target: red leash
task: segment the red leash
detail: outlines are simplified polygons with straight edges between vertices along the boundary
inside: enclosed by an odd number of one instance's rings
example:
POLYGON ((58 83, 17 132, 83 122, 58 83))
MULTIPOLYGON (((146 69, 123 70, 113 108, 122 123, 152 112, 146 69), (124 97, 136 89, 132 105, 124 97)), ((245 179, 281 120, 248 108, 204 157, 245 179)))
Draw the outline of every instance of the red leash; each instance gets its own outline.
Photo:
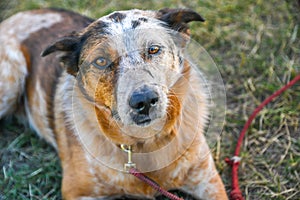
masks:
POLYGON ((160 187, 159 184, 158 184, 154 181, 139 171, 135 168, 130 168, 129 173, 133 175, 142 181, 146 183, 152 187, 154 189, 159 192, 163 195, 167 197, 172 200, 182 200, 184 199, 180 198, 173 194, 160 187))
POLYGON ((230 199, 233 200, 243 200, 242 192, 240 191, 238 181, 238 169, 240 158, 238 157, 240 152, 241 144, 242 146, 243 139, 247 131, 253 120, 256 116, 263 108, 263 107, 269 103, 276 97, 292 86, 298 81, 300 81, 300 74, 280 89, 278 90, 269 97, 262 102, 253 112, 244 126, 239 136, 234 155, 234 157, 230 159, 226 158, 225 160, 228 164, 232 166, 232 189, 230 195, 230 199))
POLYGON ((185 200, 182 198, 180 198, 164 189, 157 183, 153 180, 141 172, 136 168, 136 164, 132 162, 132 150, 130 145, 121 144, 120 146, 123 151, 127 153, 128 158, 127 159, 127 163, 124 164, 124 170, 130 174, 136 177, 147 184, 160 193, 165 196, 172 200, 185 200))
MULTIPOLYGON (((292 86, 298 81, 300 81, 300 74, 299 74, 291 81, 283 87, 274 93, 260 104, 254 111, 249 118, 241 132, 237 143, 234 155, 231 159, 227 158, 225 160, 228 164, 232 166, 232 190, 230 194, 230 199, 233 200, 244 200, 242 193, 239 188, 238 179, 238 168, 240 161, 239 154, 243 139, 247 131, 253 120, 256 116, 263 108, 263 107, 269 103, 276 97, 292 86)), ((146 183, 159 192, 165 196, 172 200, 182 200, 184 199, 180 198, 173 194, 167 191, 162 188, 154 181, 139 171, 134 167, 132 166, 136 166, 131 161, 131 150, 130 146, 127 150, 123 145, 122 149, 128 153, 128 163, 124 165, 126 169, 126 165, 131 166, 130 170, 129 168, 129 173, 133 175, 142 181, 146 183)))

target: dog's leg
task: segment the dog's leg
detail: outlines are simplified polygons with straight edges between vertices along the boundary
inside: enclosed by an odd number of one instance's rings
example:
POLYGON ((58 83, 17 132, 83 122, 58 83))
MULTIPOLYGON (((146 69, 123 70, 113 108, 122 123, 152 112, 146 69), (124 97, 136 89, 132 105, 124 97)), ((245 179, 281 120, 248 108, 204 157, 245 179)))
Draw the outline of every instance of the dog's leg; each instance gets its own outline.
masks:
MULTIPOLYGON (((23 92, 25 83, 25 79, 27 72, 27 66, 26 59, 22 51, 20 46, 17 41, 12 38, 6 37, 0 35, 0 95, 0 119, 6 115, 12 114, 16 109, 23 92)), ((0 33, 2 33, 1 28, 0 26, 0 33)))
POLYGON ((211 155, 208 153, 205 157, 205 159, 201 158, 204 162, 201 162, 201 164, 191 170, 188 176, 186 184, 186 186, 182 189, 186 192, 190 194, 195 198, 203 200, 226 200, 228 199, 224 186, 220 177, 216 169, 211 155))

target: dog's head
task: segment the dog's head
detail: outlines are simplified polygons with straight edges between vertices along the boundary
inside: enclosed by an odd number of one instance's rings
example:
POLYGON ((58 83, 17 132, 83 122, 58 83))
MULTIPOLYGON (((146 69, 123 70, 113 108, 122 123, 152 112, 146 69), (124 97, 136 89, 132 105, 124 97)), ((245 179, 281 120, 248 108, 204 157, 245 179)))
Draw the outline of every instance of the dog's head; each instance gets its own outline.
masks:
POLYGON ((200 15, 189 9, 164 9, 157 11, 143 11, 139 10, 119 11, 103 17, 95 21, 83 30, 62 38, 45 50, 42 55, 44 56, 55 51, 62 51, 61 63, 66 68, 68 73, 77 77, 78 85, 86 98, 102 108, 98 110, 98 120, 103 129, 112 129, 112 121, 124 130, 143 132, 162 128, 171 121, 179 114, 180 104, 177 96, 172 89, 182 76, 185 70, 183 52, 184 47, 189 39, 189 31, 187 23, 194 21, 205 21, 200 15))

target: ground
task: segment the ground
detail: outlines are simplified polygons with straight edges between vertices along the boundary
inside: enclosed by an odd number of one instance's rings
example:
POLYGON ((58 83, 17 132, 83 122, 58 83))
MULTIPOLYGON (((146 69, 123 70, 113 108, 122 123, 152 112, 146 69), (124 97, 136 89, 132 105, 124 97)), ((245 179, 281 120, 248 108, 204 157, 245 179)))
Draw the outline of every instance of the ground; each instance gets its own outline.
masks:
MULTIPOLYGON (((158 9, 166 7, 185 7, 192 8, 200 13, 207 21, 203 24, 194 23, 191 27, 193 38, 205 48, 215 61, 221 74, 226 88, 227 102, 226 121, 222 134, 222 140, 215 146, 214 155, 217 166, 228 191, 230 190, 230 169, 224 161, 224 157, 231 157, 239 134, 246 120, 256 106, 276 90, 300 73, 300 2, 295 0, 271 0, 267 1, 257 0, 240 1, 236 0, 195 1, 167 0, 137 1, 107 1, 85 0, 81 1, 63 0, 46 1, 40 0, 11 1, 3 0, 0 3, 0 21, 19 11, 43 7, 61 7, 73 10, 95 18, 116 10, 135 8, 146 9, 158 9)), ((289 199, 300 200, 300 83, 298 83, 262 110, 251 126, 244 140, 241 155, 242 160, 239 171, 239 177, 241 189, 246 199, 273 199, 278 200, 289 199)), ((0 130, 0 200, 7 199, 61 199, 60 189, 61 169, 55 151, 32 132, 32 131, 13 120, 1 120, 0 130)), ((188 199, 192 199, 184 194, 178 193, 188 199)))

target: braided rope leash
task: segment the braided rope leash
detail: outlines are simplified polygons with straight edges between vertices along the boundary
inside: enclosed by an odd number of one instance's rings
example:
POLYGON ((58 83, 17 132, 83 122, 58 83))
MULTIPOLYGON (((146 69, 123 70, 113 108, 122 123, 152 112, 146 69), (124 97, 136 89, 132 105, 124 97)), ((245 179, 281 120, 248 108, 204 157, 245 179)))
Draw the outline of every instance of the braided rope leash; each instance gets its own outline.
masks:
POLYGON ((127 153, 128 158, 127 159, 127 163, 124 164, 124 171, 125 171, 141 180, 160 193, 171 200, 184 200, 183 198, 179 198, 179 197, 171 193, 164 189, 157 183, 153 180, 141 172, 136 168, 136 164, 132 162, 132 150, 130 145, 128 145, 122 144, 121 147, 122 150, 127 153))
POLYGON ((184 200, 183 198, 179 198, 179 197, 171 193, 164 189, 158 184, 153 180, 145 175, 135 168, 131 168, 129 171, 129 173, 136 177, 147 184, 160 193, 166 197, 172 200, 184 200))
POLYGON ((240 150, 243 140, 244 137, 249 127, 256 116, 262 109, 276 97, 283 93, 286 90, 297 83, 297 81, 300 81, 300 74, 298 74, 294 79, 289 82, 284 86, 275 92, 261 103, 253 112, 245 124, 240 134, 237 142, 235 151, 234 155, 231 159, 227 158, 225 160, 231 167, 232 165, 232 189, 230 195, 230 199, 233 200, 244 200, 242 193, 239 188, 238 177, 238 169, 241 158, 239 156, 240 150))

